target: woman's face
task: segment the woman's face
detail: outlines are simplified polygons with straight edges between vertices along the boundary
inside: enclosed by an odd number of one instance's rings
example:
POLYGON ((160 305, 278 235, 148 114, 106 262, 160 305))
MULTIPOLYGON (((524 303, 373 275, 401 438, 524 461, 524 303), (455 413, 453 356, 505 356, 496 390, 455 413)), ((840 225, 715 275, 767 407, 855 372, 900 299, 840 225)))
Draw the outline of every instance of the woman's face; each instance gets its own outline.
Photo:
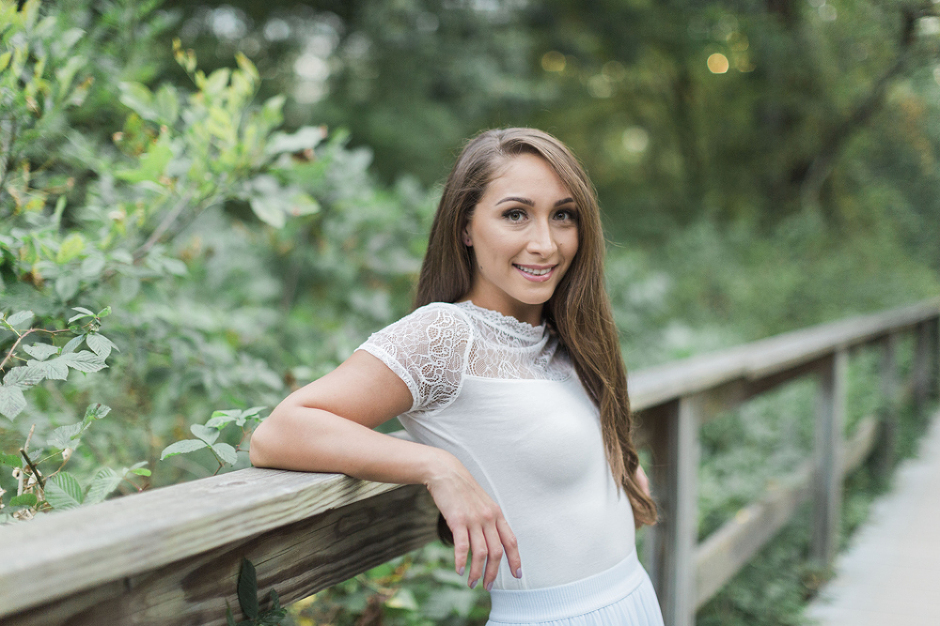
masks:
POLYGON ((492 180, 475 208, 463 234, 465 242, 473 251, 473 274, 471 288, 467 297, 476 305, 503 313, 534 325, 541 323, 543 305, 549 300, 574 259, 578 249, 578 209, 571 194, 545 160, 535 155, 521 154, 510 158, 498 176, 492 180))

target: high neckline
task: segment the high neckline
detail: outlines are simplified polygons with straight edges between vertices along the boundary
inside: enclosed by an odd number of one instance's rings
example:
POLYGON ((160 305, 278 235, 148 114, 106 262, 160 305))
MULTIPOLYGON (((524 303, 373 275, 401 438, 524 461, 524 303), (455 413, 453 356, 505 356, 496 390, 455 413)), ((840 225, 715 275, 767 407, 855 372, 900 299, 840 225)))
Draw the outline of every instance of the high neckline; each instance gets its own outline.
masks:
POLYGON ((545 323, 535 326, 503 313, 476 305, 470 300, 454 303, 454 304, 473 314, 489 325, 501 331, 523 339, 535 342, 542 339, 545 333, 546 327, 545 323))

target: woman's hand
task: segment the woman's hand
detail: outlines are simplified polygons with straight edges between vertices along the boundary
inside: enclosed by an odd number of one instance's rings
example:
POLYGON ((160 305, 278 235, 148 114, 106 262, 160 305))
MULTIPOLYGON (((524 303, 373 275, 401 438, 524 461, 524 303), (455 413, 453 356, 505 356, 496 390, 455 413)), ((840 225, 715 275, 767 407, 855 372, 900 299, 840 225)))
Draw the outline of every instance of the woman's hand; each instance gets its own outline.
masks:
POLYGON ((471 556, 468 584, 473 589, 482 577, 485 589, 491 590, 502 557, 505 552, 512 573, 516 578, 521 578, 521 561, 515 536, 498 506, 480 486, 465 467, 451 454, 440 450, 440 459, 426 482, 427 488, 452 532, 454 539, 455 562, 457 573, 463 576, 469 552, 471 556))
MULTIPOLYGON (((641 465, 637 465, 637 470, 635 474, 635 479, 638 486, 648 497, 652 497, 651 494, 649 480, 641 465)), ((638 529, 643 525, 639 522, 635 521, 635 528, 638 529)))

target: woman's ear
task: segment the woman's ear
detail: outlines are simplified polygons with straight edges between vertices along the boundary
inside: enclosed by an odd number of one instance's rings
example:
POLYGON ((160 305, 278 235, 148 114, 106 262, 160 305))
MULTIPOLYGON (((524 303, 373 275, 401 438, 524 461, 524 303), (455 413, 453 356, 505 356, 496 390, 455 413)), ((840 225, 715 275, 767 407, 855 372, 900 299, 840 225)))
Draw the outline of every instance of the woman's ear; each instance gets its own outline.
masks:
POLYGON ((463 232, 463 242, 466 246, 471 247, 472 247, 472 240, 470 236, 468 231, 468 227, 464 227, 463 232))

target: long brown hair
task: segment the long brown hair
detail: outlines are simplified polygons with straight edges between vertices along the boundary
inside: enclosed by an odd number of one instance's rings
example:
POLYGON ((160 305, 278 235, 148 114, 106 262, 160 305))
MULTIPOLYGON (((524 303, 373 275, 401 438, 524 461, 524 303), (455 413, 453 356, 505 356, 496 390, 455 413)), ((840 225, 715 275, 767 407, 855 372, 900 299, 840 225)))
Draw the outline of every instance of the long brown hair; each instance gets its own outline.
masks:
POLYGON ((545 160, 571 194, 578 208, 578 252, 545 308, 546 320, 556 332, 571 358, 580 380, 599 410, 606 453, 613 475, 624 489, 631 503, 637 521, 650 525, 657 520, 656 504, 640 488, 635 479, 638 457, 632 439, 632 418, 627 390, 626 371, 620 351, 619 340, 603 278, 604 242, 596 194, 585 172, 569 149, 557 139, 542 131, 525 128, 510 128, 485 131, 469 141, 458 158, 447 180, 431 230, 428 248, 421 270, 415 301, 416 308, 432 302, 455 302, 470 291, 472 280, 472 251, 463 243, 461 234, 488 185, 512 157, 526 153, 538 156, 545 160))

